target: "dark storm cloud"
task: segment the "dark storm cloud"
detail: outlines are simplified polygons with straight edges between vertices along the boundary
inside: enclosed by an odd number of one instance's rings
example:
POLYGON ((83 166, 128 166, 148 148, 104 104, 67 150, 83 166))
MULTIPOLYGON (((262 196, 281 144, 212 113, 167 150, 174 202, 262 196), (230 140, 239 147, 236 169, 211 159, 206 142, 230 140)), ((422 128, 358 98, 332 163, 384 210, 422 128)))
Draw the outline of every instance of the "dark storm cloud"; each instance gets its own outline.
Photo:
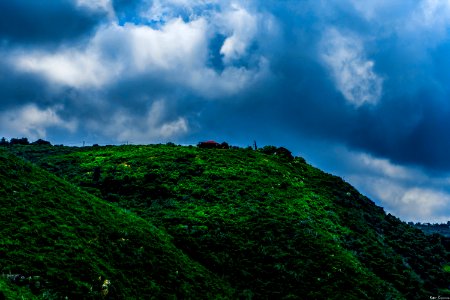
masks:
POLYGON ((5 58, 0 64, 0 92, 1 134, 29 134, 68 142, 88 139, 94 142, 120 143, 126 141, 138 143, 174 141, 192 143, 211 138, 244 146, 249 145, 256 139, 259 145, 271 144, 282 145, 338 173, 365 180, 360 186, 406 218, 437 216, 436 208, 450 216, 450 208, 442 207, 439 199, 450 199, 446 176, 450 171, 450 66, 449 50, 450 6, 447 2, 426 0, 380 1, 231 1, 179 0, 155 1, 144 0, 42 1, 17 0, 0 2, 0 50, 5 58), (409 201, 429 214, 420 215, 420 210, 403 210, 402 204, 409 201), (392 182, 388 195, 380 193, 387 184, 383 179, 392 182), (413 175, 422 178, 422 183, 414 185, 413 175), (369 181, 376 182, 377 189, 370 189, 369 181))
POLYGON ((28 74, 24 74, 13 69, 3 62, 0 62, 0 109, 3 110, 19 105, 26 104, 32 102, 49 101, 46 98, 47 91, 46 90, 46 82, 41 78, 28 74))
POLYGON ((104 15, 100 13, 77 7, 74 1, 64 0, 54 1, 50 0, 36 1, 20 0, 12 1, 0 1, 0 39, 9 43, 30 43, 34 44, 53 43, 57 43, 61 41, 73 39, 91 31, 92 29, 104 15))
MULTIPOLYGON (((450 158, 447 154, 450 150, 449 133, 450 129, 449 88, 449 62, 447 58, 448 43, 433 38, 432 33, 418 27, 424 24, 408 24, 407 20, 395 26, 417 26, 416 37, 405 29, 399 28, 395 31, 384 28, 395 21, 381 11, 371 19, 367 20, 364 15, 347 4, 320 11, 311 3, 303 3, 296 7, 308 6, 309 10, 284 10, 282 4, 278 4, 275 10, 285 38, 281 57, 274 57, 271 61, 273 72, 278 75, 278 84, 260 93, 260 102, 271 102, 270 113, 274 117, 270 123, 286 130, 295 129, 303 133, 335 141, 374 155, 389 158, 394 162, 421 166, 446 172, 450 167, 450 158), (361 60, 372 61, 374 65, 373 72, 379 76, 383 83, 383 89, 378 104, 355 107, 348 103, 343 95, 336 87, 332 77, 318 58, 320 40, 327 28, 336 28, 345 33, 349 32, 359 37, 369 36, 369 41, 365 41, 364 56, 361 60), (428 32, 430 44, 422 45, 420 39, 428 32)), ((415 5, 415 12, 409 11, 411 19, 419 18, 420 5, 415 5)), ((397 6, 397 15, 390 11, 391 16, 405 15, 408 9, 402 10, 397 6)), ((412 8, 411 3, 407 2, 403 8, 412 8)), ((281 51, 275 45, 271 50, 281 51)), ((355 54, 350 59, 358 59, 355 54)))

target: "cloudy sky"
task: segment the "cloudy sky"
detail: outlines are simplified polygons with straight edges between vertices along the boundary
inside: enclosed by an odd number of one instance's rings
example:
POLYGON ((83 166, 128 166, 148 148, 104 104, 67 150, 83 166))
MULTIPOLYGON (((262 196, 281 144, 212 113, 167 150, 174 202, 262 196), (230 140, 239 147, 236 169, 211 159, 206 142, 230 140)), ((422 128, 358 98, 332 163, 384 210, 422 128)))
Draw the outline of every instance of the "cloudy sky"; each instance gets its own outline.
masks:
POLYGON ((38 138, 71 145, 81 145, 83 141, 102 144, 174 142, 193 145, 202 140, 212 139, 242 146, 251 145, 255 139, 260 147, 270 144, 286 147, 318 167, 342 177, 391 213, 406 221, 438 222, 450 220, 450 1, 444 0, 338 0, 231 1, 213 0, 12 0, 0 2, 0 136, 38 138))

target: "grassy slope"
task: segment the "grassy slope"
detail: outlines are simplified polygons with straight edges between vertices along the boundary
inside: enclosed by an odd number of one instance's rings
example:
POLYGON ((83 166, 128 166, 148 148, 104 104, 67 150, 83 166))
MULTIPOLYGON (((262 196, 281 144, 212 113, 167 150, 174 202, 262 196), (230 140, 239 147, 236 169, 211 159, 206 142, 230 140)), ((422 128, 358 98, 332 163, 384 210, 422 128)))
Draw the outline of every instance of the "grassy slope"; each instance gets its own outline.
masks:
POLYGON ((136 213, 174 236, 174 244, 187 255, 233 285, 241 297, 272 298, 296 298, 393 299, 398 298, 421 299, 430 295, 445 294, 450 278, 443 267, 447 262, 447 254, 438 236, 427 237, 419 231, 390 216, 339 178, 326 174, 298 159, 291 160, 281 157, 248 150, 204 150, 191 147, 176 147, 157 145, 89 148, 43 147, 14 147, 12 151, 33 161, 95 195, 136 213))
POLYGON ((34 295, 33 295, 30 289, 26 287, 19 287, 15 285, 10 284, 8 279, 4 278, 0 278, 0 298, 1 300, 12 299, 23 299, 32 300, 39 299, 34 295))
MULTIPOLYGON (((112 285, 109 289, 109 299, 128 298, 156 299, 176 297, 187 298, 207 298, 232 295, 228 284, 185 255, 173 245, 171 237, 148 222, 131 213, 107 203, 84 192, 49 173, 0 150, 0 273, 24 274, 26 276, 40 276, 43 287, 37 294, 46 295, 46 299, 59 298, 68 295, 69 299, 92 298, 100 298, 101 282, 97 281, 100 275, 111 281, 112 285)), ((0 278, 0 290, 11 299, 12 295, 20 293, 15 286, 8 284, 4 278, 0 278)))

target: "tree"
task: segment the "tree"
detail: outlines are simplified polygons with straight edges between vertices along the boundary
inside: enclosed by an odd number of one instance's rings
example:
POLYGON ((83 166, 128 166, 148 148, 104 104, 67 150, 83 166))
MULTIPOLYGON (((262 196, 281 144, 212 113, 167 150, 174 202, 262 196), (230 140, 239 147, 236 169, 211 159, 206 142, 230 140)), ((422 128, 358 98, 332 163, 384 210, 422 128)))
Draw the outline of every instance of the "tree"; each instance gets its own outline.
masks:
POLYGON ((272 155, 276 154, 277 150, 277 147, 270 145, 266 145, 268 146, 264 146, 264 147, 259 149, 259 151, 261 151, 263 153, 270 155, 272 155))
POLYGON ((283 147, 279 147, 276 151, 276 155, 279 155, 286 158, 291 160, 292 159, 294 158, 291 152, 287 149, 283 147))
POLYGON ((94 168, 93 177, 93 182, 98 183, 99 179, 100 181, 101 175, 101 168, 97 166, 97 167, 94 168))
POLYGON ((283 147, 277 147, 269 145, 270 146, 264 146, 264 147, 259 149, 260 152, 270 155, 274 155, 286 158, 290 160, 294 158, 291 152, 287 149, 283 147))
POLYGON ((27 138, 23 137, 24 138, 12 138, 10 141, 10 145, 28 145, 30 144, 27 138))
POLYGON ((8 146, 9 144, 9 142, 4 138, 6 137, 2 137, 2 139, 0 141, 0 146, 8 146))
POLYGON ((220 148, 220 144, 212 140, 208 140, 210 141, 203 142, 199 142, 197 146, 198 148, 215 149, 220 148))
POLYGON ((39 139, 31 143, 33 145, 50 145, 52 144, 48 141, 46 141, 42 139, 39 139))

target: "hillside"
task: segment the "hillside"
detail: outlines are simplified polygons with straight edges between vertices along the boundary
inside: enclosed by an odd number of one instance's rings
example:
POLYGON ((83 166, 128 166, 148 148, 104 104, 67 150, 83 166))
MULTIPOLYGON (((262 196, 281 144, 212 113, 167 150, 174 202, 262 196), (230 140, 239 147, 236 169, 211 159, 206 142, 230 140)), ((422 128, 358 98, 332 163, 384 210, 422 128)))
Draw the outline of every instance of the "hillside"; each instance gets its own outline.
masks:
POLYGON ((434 224, 426 223, 420 224, 422 223, 417 223, 415 224, 411 222, 409 224, 422 231, 426 234, 428 235, 435 234, 439 234, 443 236, 448 240, 450 239, 450 224, 448 223, 438 223, 434 224))
MULTIPOLYGON (((146 274, 147 268, 136 263, 135 268, 143 268, 140 289, 149 289, 154 284, 167 294, 174 282, 165 265, 181 259, 192 270, 185 286, 195 292, 206 288, 210 295, 203 294, 200 298, 210 298, 214 294, 224 298, 263 299, 428 299, 430 295, 449 295, 450 276, 447 272, 449 257, 439 235, 428 236, 386 213, 340 178, 325 173, 309 165, 301 158, 293 158, 273 146, 257 151, 242 149, 203 149, 170 145, 92 147, 16 146, 7 148, 11 152, 23 157, 61 178, 57 179, 27 164, 19 162, 42 176, 41 188, 45 187, 47 177, 66 189, 67 199, 63 199, 59 190, 45 189, 45 198, 57 198, 61 212, 79 209, 80 197, 87 206, 82 215, 90 211, 88 206, 96 204, 103 213, 90 214, 75 223, 80 227, 93 222, 107 223, 119 231, 134 225, 137 240, 146 239, 138 234, 151 232, 160 246, 159 250, 147 255, 144 260, 152 259, 152 274, 146 274), (169 255, 168 262, 162 262, 155 253, 169 255)), ((114 259, 98 259, 94 257, 85 262, 85 271, 97 270, 90 280, 99 274, 109 277, 132 297, 138 298, 126 276, 117 274, 127 271, 128 266, 122 265, 114 259)), ((27 195, 24 199, 36 197, 25 184, 34 180, 26 170, 4 175, 5 181, 16 180, 22 185, 1 194, 10 195, 14 190, 27 195)), ((118 239, 125 238, 112 232, 108 235, 102 235, 102 243, 110 251, 117 248, 118 239)), ((81 276, 82 270, 65 269, 65 264, 58 262, 60 269, 67 277, 81 276)), ((11 207, 3 209, 8 211, 22 207, 9 197, 11 207)), ((66 212, 59 224, 69 222, 73 213, 66 212)), ((68 234, 64 226, 53 230, 59 234, 68 234)), ((126 260, 136 260, 136 252, 130 251, 126 260)), ((31 219, 48 214, 39 207, 39 211, 31 219)), ((7 157, 5 164, 12 161, 17 165, 18 159, 7 157)), ((74 244, 65 246, 67 251, 73 251, 74 244)), ((31 252, 42 250, 37 246, 31 252)), ((181 290, 176 296, 183 298, 181 290)), ((1 261, 2 271, 7 270, 1 261)))
POLYGON ((27 295, 31 292, 43 299, 62 299, 67 296, 71 299, 131 299, 188 298, 230 296, 233 292, 227 283, 190 258, 175 247, 170 236, 147 221, 130 212, 105 202, 90 195, 49 173, 0 150, 0 273, 4 273, 0 281, 0 288, 6 299, 14 299, 12 295, 19 294, 29 300, 27 295), (29 290, 22 288, 29 285, 29 290))
POLYGON ((0 298, 1 300, 12 299, 20 299, 35 300, 40 298, 36 297, 28 287, 20 287, 16 285, 10 284, 9 281, 6 277, 2 278, 0 276, 0 298))

